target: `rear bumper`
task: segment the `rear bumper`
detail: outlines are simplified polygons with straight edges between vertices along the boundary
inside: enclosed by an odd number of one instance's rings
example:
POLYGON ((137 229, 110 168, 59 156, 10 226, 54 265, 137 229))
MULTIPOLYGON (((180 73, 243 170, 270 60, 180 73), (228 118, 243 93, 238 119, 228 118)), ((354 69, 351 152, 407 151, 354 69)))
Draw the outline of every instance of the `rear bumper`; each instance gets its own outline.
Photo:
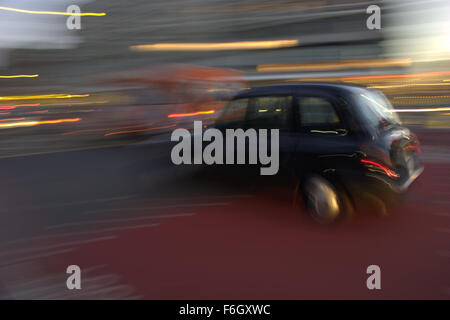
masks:
POLYGON ((403 193, 407 191, 412 183, 417 180, 418 177, 422 174, 424 169, 423 165, 419 167, 415 170, 415 171, 411 173, 408 179, 399 185, 394 185, 393 187, 395 192, 403 193))
POLYGON ((390 206, 399 203, 407 192, 412 184, 418 179, 423 172, 424 168, 422 164, 414 170, 406 180, 399 182, 380 174, 366 173, 368 172, 351 175, 347 175, 343 182, 354 203, 355 207, 365 209, 373 205, 374 199, 379 199, 375 201, 382 201, 385 205, 390 206))

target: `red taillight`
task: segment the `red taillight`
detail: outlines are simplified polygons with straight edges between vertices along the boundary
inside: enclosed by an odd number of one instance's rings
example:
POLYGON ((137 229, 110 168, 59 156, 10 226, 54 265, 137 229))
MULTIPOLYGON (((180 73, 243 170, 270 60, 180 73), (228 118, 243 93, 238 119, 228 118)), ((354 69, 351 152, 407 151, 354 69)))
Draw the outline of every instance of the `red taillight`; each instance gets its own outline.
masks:
POLYGON ((361 163, 362 163, 374 166, 381 169, 390 177, 395 179, 399 177, 399 175, 392 170, 385 166, 384 166, 381 164, 374 161, 367 160, 363 159, 360 159, 361 163))
POLYGON ((416 145, 409 145, 408 148, 412 150, 414 150, 419 154, 421 153, 421 149, 420 146, 416 145))

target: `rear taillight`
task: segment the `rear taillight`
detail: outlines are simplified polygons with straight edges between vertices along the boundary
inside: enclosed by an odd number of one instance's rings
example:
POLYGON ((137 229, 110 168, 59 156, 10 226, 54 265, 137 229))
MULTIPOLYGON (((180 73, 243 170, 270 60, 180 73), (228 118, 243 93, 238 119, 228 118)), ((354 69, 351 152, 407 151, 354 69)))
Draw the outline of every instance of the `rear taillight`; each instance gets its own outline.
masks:
POLYGON ((421 149, 420 146, 416 145, 408 145, 408 148, 414 151, 415 151, 419 154, 421 153, 421 149))
POLYGON ((364 164, 370 166, 376 167, 380 169, 386 173, 389 177, 395 179, 399 178, 399 176, 396 172, 389 168, 377 162, 369 160, 363 159, 359 160, 364 164))

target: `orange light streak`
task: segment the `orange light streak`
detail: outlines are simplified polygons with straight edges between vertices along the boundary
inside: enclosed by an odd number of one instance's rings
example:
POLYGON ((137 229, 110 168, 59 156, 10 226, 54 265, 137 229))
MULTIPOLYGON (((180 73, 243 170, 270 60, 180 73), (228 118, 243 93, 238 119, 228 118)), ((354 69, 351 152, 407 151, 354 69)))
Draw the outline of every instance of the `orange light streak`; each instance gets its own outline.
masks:
POLYGON ((174 114, 170 114, 169 113, 168 118, 181 117, 189 117, 199 115, 207 114, 211 114, 215 113, 215 110, 211 110, 207 111, 201 111, 192 113, 174 114))

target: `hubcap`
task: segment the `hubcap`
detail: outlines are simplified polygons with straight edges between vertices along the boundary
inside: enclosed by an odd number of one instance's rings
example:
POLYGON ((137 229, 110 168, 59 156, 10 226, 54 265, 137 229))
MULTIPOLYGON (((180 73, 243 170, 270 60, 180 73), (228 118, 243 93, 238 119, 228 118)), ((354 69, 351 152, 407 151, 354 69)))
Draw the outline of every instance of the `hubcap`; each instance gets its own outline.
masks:
POLYGON ((314 177, 309 179, 306 190, 308 199, 310 205, 310 209, 316 218, 324 222, 328 222, 332 221, 337 218, 340 212, 340 207, 337 193, 335 189, 329 182, 324 179, 320 177, 314 177))

